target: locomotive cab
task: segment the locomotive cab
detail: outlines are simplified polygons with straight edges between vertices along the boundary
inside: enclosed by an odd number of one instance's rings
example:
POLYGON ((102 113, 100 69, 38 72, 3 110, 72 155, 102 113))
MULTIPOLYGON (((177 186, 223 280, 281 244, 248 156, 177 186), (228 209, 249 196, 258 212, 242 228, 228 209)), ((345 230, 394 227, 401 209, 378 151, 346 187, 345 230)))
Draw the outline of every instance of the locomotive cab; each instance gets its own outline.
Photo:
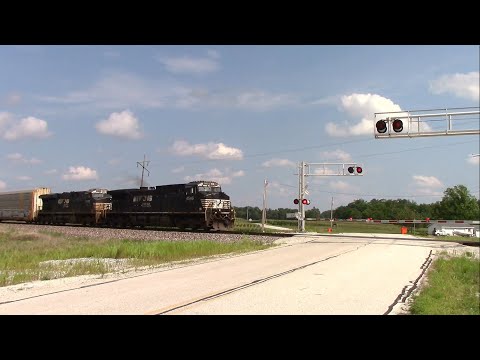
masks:
POLYGON ((190 183, 190 184, 194 185, 194 191, 197 193, 197 197, 200 201, 202 211, 205 213, 205 221, 208 229, 219 230, 226 230, 233 227, 235 219, 235 213, 231 205, 230 197, 224 193, 218 183, 211 181, 199 181, 190 183))

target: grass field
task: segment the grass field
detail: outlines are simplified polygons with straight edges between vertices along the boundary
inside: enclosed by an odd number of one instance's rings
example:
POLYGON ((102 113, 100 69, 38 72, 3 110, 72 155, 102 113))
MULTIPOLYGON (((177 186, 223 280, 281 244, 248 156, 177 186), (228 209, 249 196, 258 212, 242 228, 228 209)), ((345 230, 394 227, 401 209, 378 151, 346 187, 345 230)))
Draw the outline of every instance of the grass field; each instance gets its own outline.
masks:
POLYGON ((247 236, 242 242, 222 243, 210 241, 183 241, 179 242, 163 241, 139 241, 111 239, 67 237, 59 233, 51 232, 21 232, 0 230, 0 286, 6 286, 36 280, 45 280, 63 277, 91 274, 104 274, 120 268, 139 267, 212 256, 221 254, 245 252, 264 249, 272 246, 248 240, 247 236), (81 259, 89 261, 66 261, 69 259, 81 259), (103 261, 106 259, 123 261, 103 261))
POLYGON ((478 259, 473 258, 471 253, 460 257, 450 257, 445 253, 438 259, 434 263, 428 274, 427 284, 418 294, 413 297, 413 301, 410 307, 410 313, 418 315, 480 315, 480 263, 478 259))
MULTIPOLYGON (((401 234, 401 229, 403 225, 391 224, 384 224, 361 222, 349 222, 345 221, 339 222, 334 222, 333 227, 329 221, 314 221, 305 221, 305 232, 329 233, 329 228, 332 228, 331 234, 347 233, 401 234)), ((469 241, 480 242, 480 238, 476 237, 448 236, 438 236, 428 235, 427 230, 427 226, 422 224, 416 224, 416 226, 410 225, 407 226, 407 234, 438 240, 459 241, 469 241)), ((243 232, 258 232, 261 228, 259 225, 242 219, 237 219, 235 225, 234 231, 243 232)), ((266 224, 288 228, 294 231, 298 230, 298 220, 268 220, 266 224)), ((279 230, 274 230, 265 228, 265 232, 276 232, 279 230)))

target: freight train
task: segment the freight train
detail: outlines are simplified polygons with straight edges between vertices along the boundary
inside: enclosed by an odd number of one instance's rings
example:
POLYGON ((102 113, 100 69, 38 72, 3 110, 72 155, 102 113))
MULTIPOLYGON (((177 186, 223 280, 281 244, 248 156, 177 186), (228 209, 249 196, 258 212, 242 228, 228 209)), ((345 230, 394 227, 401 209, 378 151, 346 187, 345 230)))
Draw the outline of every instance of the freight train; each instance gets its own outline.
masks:
POLYGON ((65 224, 69 223, 93 226, 120 227, 177 227, 181 229, 228 230, 233 228, 235 220, 235 212, 231 204, 230 197, 222 191, 220 185, 213 181, 194 181, 188 183, 114 190, 98 189, 91 189, 87 191, 77 191, 51 194, 49 188, 36 189, 29 192, 23 192, 10 193, 8 208, 20 208, 30 216, 12 216, 13 212, 4 212, 2 217, 2 205, 6 199, 5 194, 0 194, 0 220, 23 220, 29 222, 44 224, 65 224), (30 202, 30 208, 26 207, 24 203, 20 204, 20 199, 25 197, 25 193, 36 200, 30 202))

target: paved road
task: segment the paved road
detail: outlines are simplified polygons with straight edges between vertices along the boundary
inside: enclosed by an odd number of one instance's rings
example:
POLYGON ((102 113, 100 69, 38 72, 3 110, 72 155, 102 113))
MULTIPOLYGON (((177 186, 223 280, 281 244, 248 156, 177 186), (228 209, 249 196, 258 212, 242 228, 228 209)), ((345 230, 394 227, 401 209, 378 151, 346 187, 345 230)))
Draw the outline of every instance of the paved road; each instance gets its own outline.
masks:
POLYGON ((417 283, 431 261, 436 250, 457 245, 436 242, 405 239, 302 236, 283 239, 284 244, 275 248, 249 254, 213 260, 121 279, 115 281, 98 279, 86 286, 74 282, 59 289, 50 288, 25 290, 11 298, 0 297, 0 314, 329 314, 394 314, 400 310, 402 298, 417 283))

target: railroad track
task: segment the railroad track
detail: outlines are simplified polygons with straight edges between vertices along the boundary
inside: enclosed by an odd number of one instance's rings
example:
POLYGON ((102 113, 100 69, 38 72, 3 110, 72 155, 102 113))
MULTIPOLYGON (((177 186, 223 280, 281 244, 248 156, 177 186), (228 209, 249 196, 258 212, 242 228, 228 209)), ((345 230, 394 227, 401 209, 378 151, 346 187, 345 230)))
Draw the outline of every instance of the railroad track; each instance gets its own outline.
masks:
MULTIPOLYGON (((188 234, 188 233, 195 234, 222 234, 226 235, 230 234, 239 235, 246 235, 266 237, 291 237, 297 234, 296 233, 290 232, 272 232, 250 231, 235 230, 221 231, 190 230, 176 228, 154 227, 143 227, 145 228, 137 227, 134 228, 130 227, 116 227, 94 226, 86 226, 78 224, 54 225, 55 224, 45 225, 32 223, 28 224, 23 222, 11 222, 3 221, 5 222, 0 222, 0 224, 13 224, 34 226, 43 227, 67 227, 87 229, 102 229, 123 230, 154 231, 183 233, 188 234)), ((466 240, 459 239, 457 240, 443 240, 432 238, 425 238, 424 241, 433 241, 457 243, 467 246, 473 246, 480 247, 480 241, 466 240)), ((323 237, 328 236, 332 236, 332 234, 327 234, 319 233, 314 235, 323 237)), ((342 235, 342 237, 349 237, 348 233, 342 235)), ((338 234, 333 234, 333 236, 338 236, 338 234)), ((419 241, 423 239, 415 239, 419 241)))

